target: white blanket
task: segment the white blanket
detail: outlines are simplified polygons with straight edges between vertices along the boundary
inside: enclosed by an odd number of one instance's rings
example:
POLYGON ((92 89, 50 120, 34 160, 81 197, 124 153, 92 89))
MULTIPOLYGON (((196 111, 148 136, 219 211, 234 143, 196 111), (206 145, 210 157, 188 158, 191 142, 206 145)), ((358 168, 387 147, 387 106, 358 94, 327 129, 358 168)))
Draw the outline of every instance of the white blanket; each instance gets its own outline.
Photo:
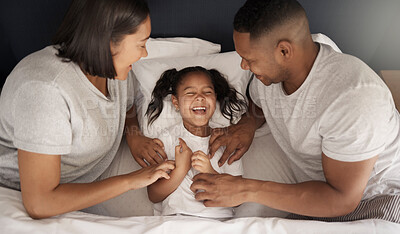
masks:
MULTIPOLYGON (((79 211, 41 220, 33 220, 27 214, 23 206, 20 192, 0 187, 0 233, 8 234, 19 233, 128 233, 202 233, 302 233, 358 233, 362 234, 375 233, 400 233, 400 224, 379 220, 366 220, 342 223, 330 223, 315 221, 309 221, 289 220, 284 218, 286 213, 253 203, 244 204, 237 209, 236 218, 231 220, 222 222, 216 220, 184 216, 177 216, 159 217, 151 216, 151 204, 147 198, 146 190, 144 189, 129 192, 102 204, 102 209, 107 211, 109 215, 123 217, 119 218, 84 213, 79 211)), ((266 134, 267 128, 258 131, 251 147, 243 158, 245 177, 283 182, 289 183, 294 182, 292 172, 286 166, 282 152, 270 134, 266 134)), ((123 143, 114 162, 105 176, 130 172, 139 168, 133 160, 127 146, 123 143)))
POLYGON ((314 221, 307 221, 289 220, 281 218, 239 218, 223 222, 214 220, 183 216, 165 217, 148 216, 117 218, 102 216, 80 212, 74 212, 46 219, 38 220, 31 219, 26 213, 22 203, 21 196, 19 192, 3 188, 0 188, 0 233, 10 234, 15 233, 127 233, 172 233, 176 234, 183 233, 258 233, 347 233, 361 233, 359 234, 378 233, 386 234, 391 233, 400 233, 400 224, 396 224, 379 220, 367 220, 343 223, 329 223, 314 221))

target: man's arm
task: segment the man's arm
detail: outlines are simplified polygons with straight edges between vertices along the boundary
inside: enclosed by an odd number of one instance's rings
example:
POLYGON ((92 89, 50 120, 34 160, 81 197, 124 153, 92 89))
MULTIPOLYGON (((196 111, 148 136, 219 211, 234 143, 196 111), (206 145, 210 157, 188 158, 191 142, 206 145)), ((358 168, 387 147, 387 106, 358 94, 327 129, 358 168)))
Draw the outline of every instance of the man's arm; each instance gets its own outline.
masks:
POLYGON ((343 162, 331 159, 322 153, 322 164, 324 171, 326 182, 320 181, 312 181, 295 184, 285 184, 267 181, 244 179, 227 175, 219 175, 199 174, 194 178, 194 182, 191 187, 192 191, 205 190, 196 194, 196 200, 204 200, 205 206, 220 206, 229 207, 239 205, 245 202, 256 202, 270 207, 276 209, 303 215, 319 217, 334 217, 344 215, 351 212, 356 208, 360 201, 373 168, 378 156, 363 161, 355 162, 343 162))
POLYGON ((222 166, 226 161, 229 157, 228 164, 229 164, 241 158, 244 154, 249 148, 252 142, 254 137, 255 131, 265 123, 265 118, 262 110, 249 99, 249 107, 247 112, 243 114, 239 122, 226 128, 214 129, 210 138, 210 150, 209 152, 212 158, 216 151, 222 146, 226 146, 225 150, 219 161, 219 166, 222 166))

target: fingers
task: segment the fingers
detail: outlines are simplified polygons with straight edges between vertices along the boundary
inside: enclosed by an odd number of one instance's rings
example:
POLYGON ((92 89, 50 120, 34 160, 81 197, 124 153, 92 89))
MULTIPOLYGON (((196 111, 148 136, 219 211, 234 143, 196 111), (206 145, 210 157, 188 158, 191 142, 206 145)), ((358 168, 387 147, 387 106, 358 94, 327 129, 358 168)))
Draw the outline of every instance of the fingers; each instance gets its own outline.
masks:
POLYGON ((222 146, 226 145, 225 141, 225 137, 224 136, 220 136, 220 137, 215 140, 214 140, 212 144, 210 142, 209 152, 210 158, 212 158, 217 150, 222 146))
POLYGON ((231 144, 227 146, 225 150, 218 163, 219 167, 220 167, 224 164, 231 154, 235 151, 236 147, 236 145, 231 143, 231 144))
POLYGON ((195 199, 199 201, 211 200, 215 199, 215 195, 205 191, 203 192, 204 191, 200 192, 199 192, 195 194, 195 199))
POLYGON ((207 155, 202 151, 197 151, 193 153, 192 158, 191 157, 192 162, 198 160, 205 162, 209 161, 209 159, 207 155))
POLYGON ((193 182, 190 188, 193 192, 196 192, 198 190, 206 190, 207 186, 208 186, 211 184, 208 182, 213 180, 211 179, 213 176, 212 174, 208 174, 200 173, 193 177, 193 182))
MULTIPOLYGON (((150 165, 154 165, 159 164, 152 156, 153 155, 147 154, 144 158, 150 165)), ((156 157, 160 158, 158 155, 156 157)), ((162 162, 161 160, 160 163, 162 162)))
POLYGON ((233 155, 229 158, 228 163, 230 165, 235 161, 239 160, 244 154, 247 150, 244 149, 246 148, 239 148, 241 149, 237 149, 233 155))
POLYGON ((213 200, 206 200, 203 202, 204 206, 209 207, 220 207, 221 205, 213 200))
POLYGON ((168 173, 162 170, 158 170, 157 173, 158 173, 157 175, 157 179, 163 178, 168 179, 170 179, 170 177, 168 173))
POLYGON ((161 178, 170 179, 170 175, 167 173, 175 168, 175 165, 173 161, 166 161, 161 164, 157 165, 155 169, 156 169, 157 177, 158 175, 157 179, 161 178))
POLYGON ((176 147, 175 145, 175 155, 177 155, 181 153, 182 152, 182 148, 181 145, 177 145, 176 147))
POLYGON ((154 142, 159 146, 162 148, 164 148, 164 146, 163 142, 159 139, 158 138, 154 138, 153 141, 154 142))
POLYGON ((182 150, 189 148, 186 143, 182 138, 179 138, 180 145, 182 148, 182 150))
POLYGON ((206 189, 209 184, 209 183, 203 180, 196 180, 198 181, 194 181, 190 187, 191 190, 195 193, 197 193, 198 190, 201 190, 206 191, 206 189))
MULTIPOLYGON (((164 159, 160 157, 160 155, 155 151, 150 151, 149 153, 148 151, 148 156, 153 160, 151 161, 155 161, 157 163, 155 164, 159 164, 165 161, 164 160, 164 159)), ((152 162, 151 164, 153 165, 152 162)))
POLYGON ((212 179, 210 178, 214 175, 208 174, 204 174, 200 173, 202 174, 198 174, 194 176, 192 180, 195 181, 192 183, 196 183, 198 181, 207 181, 212 179))
POLYGON ((154 141, 152 142, 156 143, 156 147, 153 149, 164 159, 162 160, 167 160, 167 156, 164 150, 165 150, 164 146, 162 141, 156 138, 152 140, 154 141))
POLYGON ((134 157, 135 161, 143 168, 147 167, 148 165, 143 159, 138 157, 134 157))
POLYGON ((165 171, 169 171, 174 169, 175 168, 175 164, 174 161, 168 161, 164 162, 156 167, 158 168, 156 169, 161 169, 165 171))

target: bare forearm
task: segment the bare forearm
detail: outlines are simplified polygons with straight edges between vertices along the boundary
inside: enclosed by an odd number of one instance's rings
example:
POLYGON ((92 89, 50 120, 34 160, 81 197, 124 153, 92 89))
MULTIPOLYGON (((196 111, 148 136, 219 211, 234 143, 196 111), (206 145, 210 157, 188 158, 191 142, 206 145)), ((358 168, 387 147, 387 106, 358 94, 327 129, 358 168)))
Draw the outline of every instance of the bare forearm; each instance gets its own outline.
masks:
POLYGON ((176 190, 183 180, 188 171, 189 170, 175 168, 170 174, 170 179, 166 180, 167 179, 161 179, 154 183, 155 184, 150 185, 147 187, 148 191, 149 200, 153 202, 154 203, 161 202, 173 192, 176 190))
POLYGON ((354 196, 352 197, 342 193, 335 189, 327 183, 320 181, 313 181, 296 184, 285 184, 253 180, 248 180, 242 184, 246 187, 242 196, 246 201, 255 202, 268 206, 272 208, 303 215, 319 217, 332 217, 344 215, 354 210, 357 205, 353 200, 361 199, 361 197, 354 199, 354 196))
POLYGON ((22 193, 24 204, 29 214, 34 218, 45 218, 89 207, 117 196, 131 189, 125 174, 97 182, 82 184, 72 183, 59 185, 53 190, 39 194, 31 194, 35 192, 26 192, 22 189, 22 193))

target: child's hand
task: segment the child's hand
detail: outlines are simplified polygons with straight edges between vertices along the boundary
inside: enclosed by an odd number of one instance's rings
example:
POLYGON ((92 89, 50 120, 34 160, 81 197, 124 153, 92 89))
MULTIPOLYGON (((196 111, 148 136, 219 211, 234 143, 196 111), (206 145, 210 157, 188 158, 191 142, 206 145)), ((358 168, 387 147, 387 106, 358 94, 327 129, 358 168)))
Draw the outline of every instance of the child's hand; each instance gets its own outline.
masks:
POLYGON ((209 157, 204 152, 199 150, 199 151, 194 152, 191 158, 192 164, 191 162, 192 167, 201 173, 205 173, 218 174, 213 168, 210 161, 209 157))
POLYGON ((181 168, 187 171, 191 168, 191 160, 192 150, 188 147, 186 143, 183 139, 179 138, 179 140, 180 144, 175 147, 175 162, 176 168, 181 168))
POLYGON ((129 177, 130 187, 132 189, 137 189, 145 187, 155 182, 159 179, 162 178, 169 179, 170 177, 168 173, 175 168, 174 162, 172 161, 167 161, 160 164, 152 165, 143 168, 139 170, 133 172, 125 175, 129 177))

